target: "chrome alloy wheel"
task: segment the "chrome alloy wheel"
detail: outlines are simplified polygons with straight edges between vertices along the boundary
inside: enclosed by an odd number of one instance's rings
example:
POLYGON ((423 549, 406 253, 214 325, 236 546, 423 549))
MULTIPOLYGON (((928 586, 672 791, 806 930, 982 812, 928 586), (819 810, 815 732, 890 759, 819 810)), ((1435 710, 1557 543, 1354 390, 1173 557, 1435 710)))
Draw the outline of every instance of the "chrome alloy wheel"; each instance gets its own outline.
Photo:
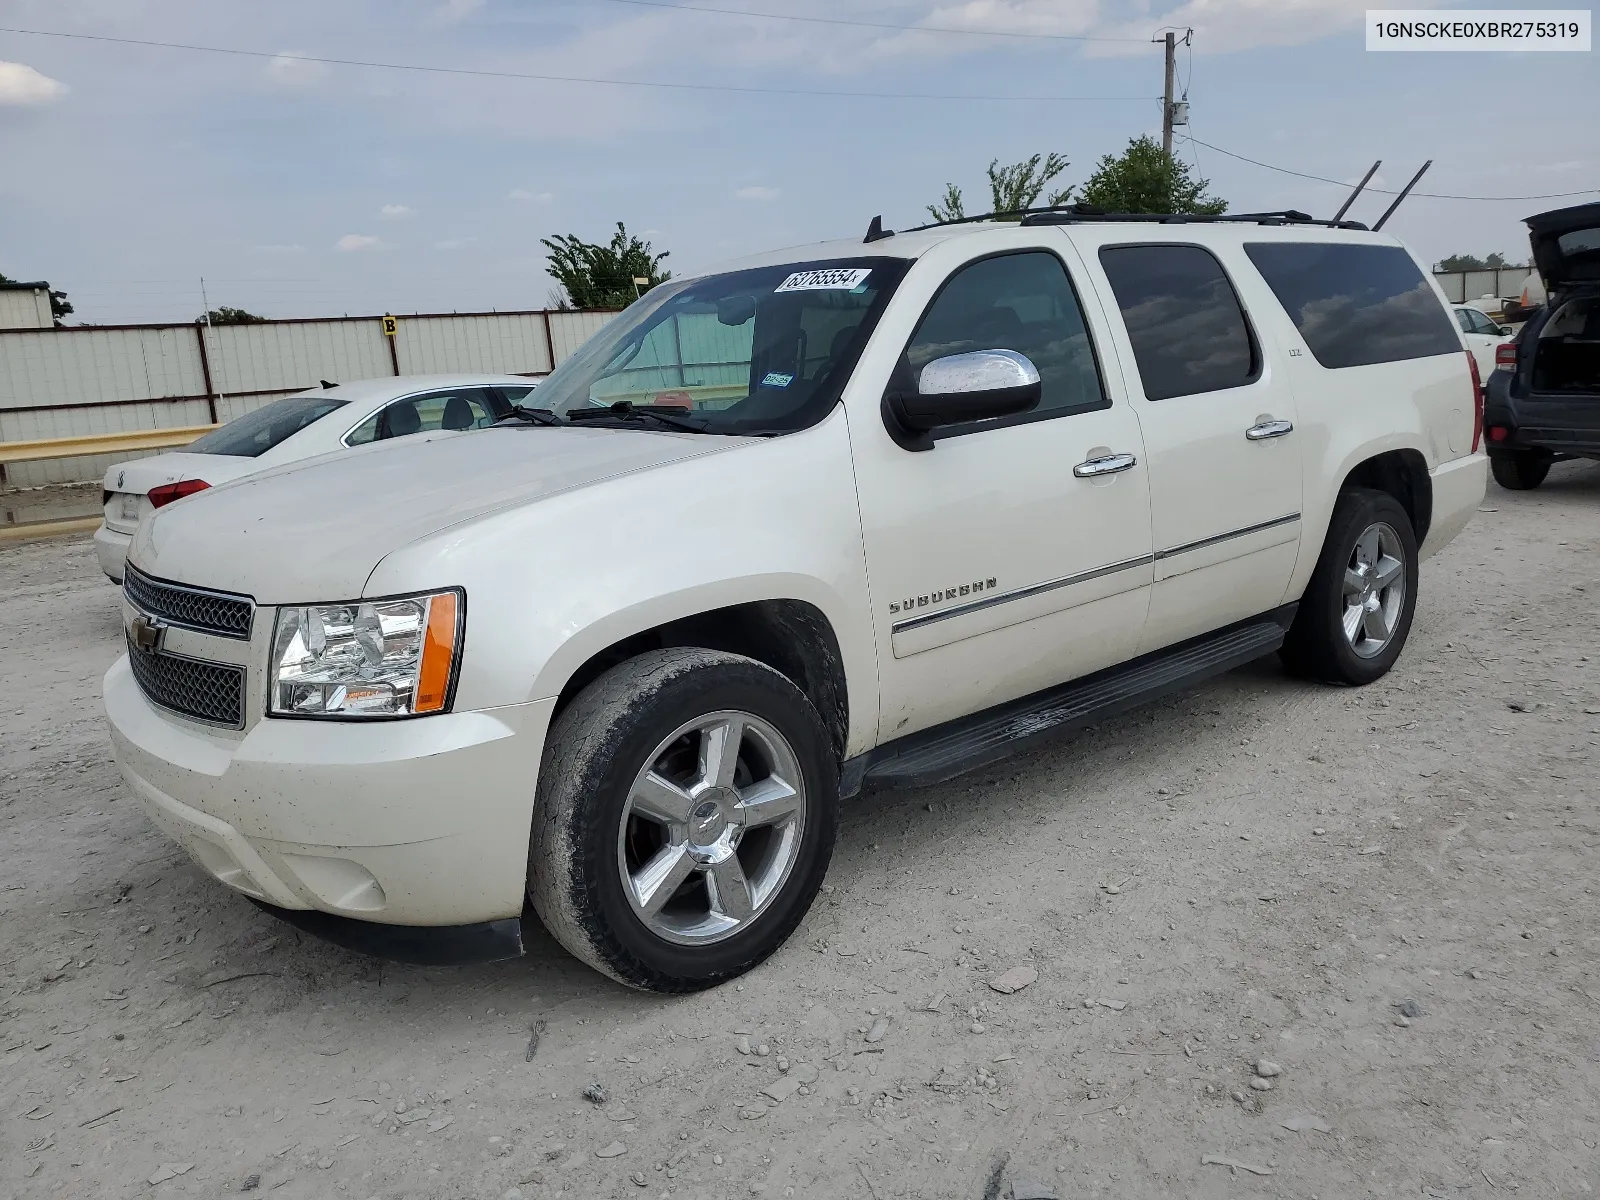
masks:
POLYGON ((1369 659, 1382 653, 1394 636, 1404 606, 1406 585, 1403 547, 1397 531, 1386 522, 1376 522, 1368 527, 1357 540, 1344 573, 1342 627, 1346 638, 1357 657, 1369 659))
POLYGON ((623 889, 637 916, 660 938, 683 945, 705 945, 726 939, 755 921, 786 883, 799 853, 807 810, 804 783, 796 752, 772 724, 750 713, 720 710, 684 724, 658 745, 630 788, 618 834, 617 858, 623 889))

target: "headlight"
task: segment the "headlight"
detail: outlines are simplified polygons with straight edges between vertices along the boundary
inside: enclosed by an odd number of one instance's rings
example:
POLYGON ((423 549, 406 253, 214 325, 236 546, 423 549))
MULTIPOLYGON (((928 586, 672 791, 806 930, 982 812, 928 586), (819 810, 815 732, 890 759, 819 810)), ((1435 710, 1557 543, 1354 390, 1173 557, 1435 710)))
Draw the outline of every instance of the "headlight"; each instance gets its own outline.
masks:
POLYGON ((278 611, 272 647, 269 710, 271 715, 345 718, 414 716, 444 711, 448 705, 461 643, 463 602, 457 590, 428 595, 342 604, 282 608, 278 611))

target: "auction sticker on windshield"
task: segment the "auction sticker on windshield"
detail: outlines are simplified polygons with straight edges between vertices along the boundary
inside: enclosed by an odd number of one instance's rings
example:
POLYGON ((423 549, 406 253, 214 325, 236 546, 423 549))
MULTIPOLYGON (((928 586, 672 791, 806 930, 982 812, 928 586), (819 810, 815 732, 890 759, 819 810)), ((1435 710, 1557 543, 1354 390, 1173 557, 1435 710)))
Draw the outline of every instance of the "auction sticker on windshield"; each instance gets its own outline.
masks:
POLYGON ((864 283, 871 273, 871 268, 827 269, 793 272, 775 289, 775 293, 815 290, 852 290, 864 283))

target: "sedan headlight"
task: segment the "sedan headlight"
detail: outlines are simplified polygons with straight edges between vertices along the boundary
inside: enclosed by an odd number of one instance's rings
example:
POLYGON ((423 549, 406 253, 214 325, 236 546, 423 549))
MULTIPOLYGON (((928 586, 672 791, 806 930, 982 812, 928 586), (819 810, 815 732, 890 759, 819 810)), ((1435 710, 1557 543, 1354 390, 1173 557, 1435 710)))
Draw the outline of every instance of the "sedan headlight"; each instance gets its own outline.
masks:
POLYGON ((456 590, 421 596, 279 609, 272 646, 269 713, 278 716, 347 718, 416 716, 445 711, 450 701, 462 637, 463 597, 456 590))

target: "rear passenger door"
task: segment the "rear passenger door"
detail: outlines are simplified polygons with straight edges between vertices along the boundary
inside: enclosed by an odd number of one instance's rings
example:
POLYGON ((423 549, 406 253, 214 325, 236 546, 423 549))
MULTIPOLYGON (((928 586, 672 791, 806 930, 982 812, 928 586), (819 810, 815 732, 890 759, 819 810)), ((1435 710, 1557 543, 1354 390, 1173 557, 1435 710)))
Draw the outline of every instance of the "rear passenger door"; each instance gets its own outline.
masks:
POLYGON ((1073 231, 1075 238, 1096 240, 1083 255, 1096 264, 1122 318, 1116 335, 1142 429, 1149 469, 1155 579, 1141 651, 1148 652, 1278 607, 1293 573, 1299 548, 1302 480, 1301 458, 1294 443, 1296 409, 1288 378, 1267 352, 1238 283, 1244 272, 1226 267, 1218 249, 1175 241, 1114 242, 1089 229, 1073 231))

